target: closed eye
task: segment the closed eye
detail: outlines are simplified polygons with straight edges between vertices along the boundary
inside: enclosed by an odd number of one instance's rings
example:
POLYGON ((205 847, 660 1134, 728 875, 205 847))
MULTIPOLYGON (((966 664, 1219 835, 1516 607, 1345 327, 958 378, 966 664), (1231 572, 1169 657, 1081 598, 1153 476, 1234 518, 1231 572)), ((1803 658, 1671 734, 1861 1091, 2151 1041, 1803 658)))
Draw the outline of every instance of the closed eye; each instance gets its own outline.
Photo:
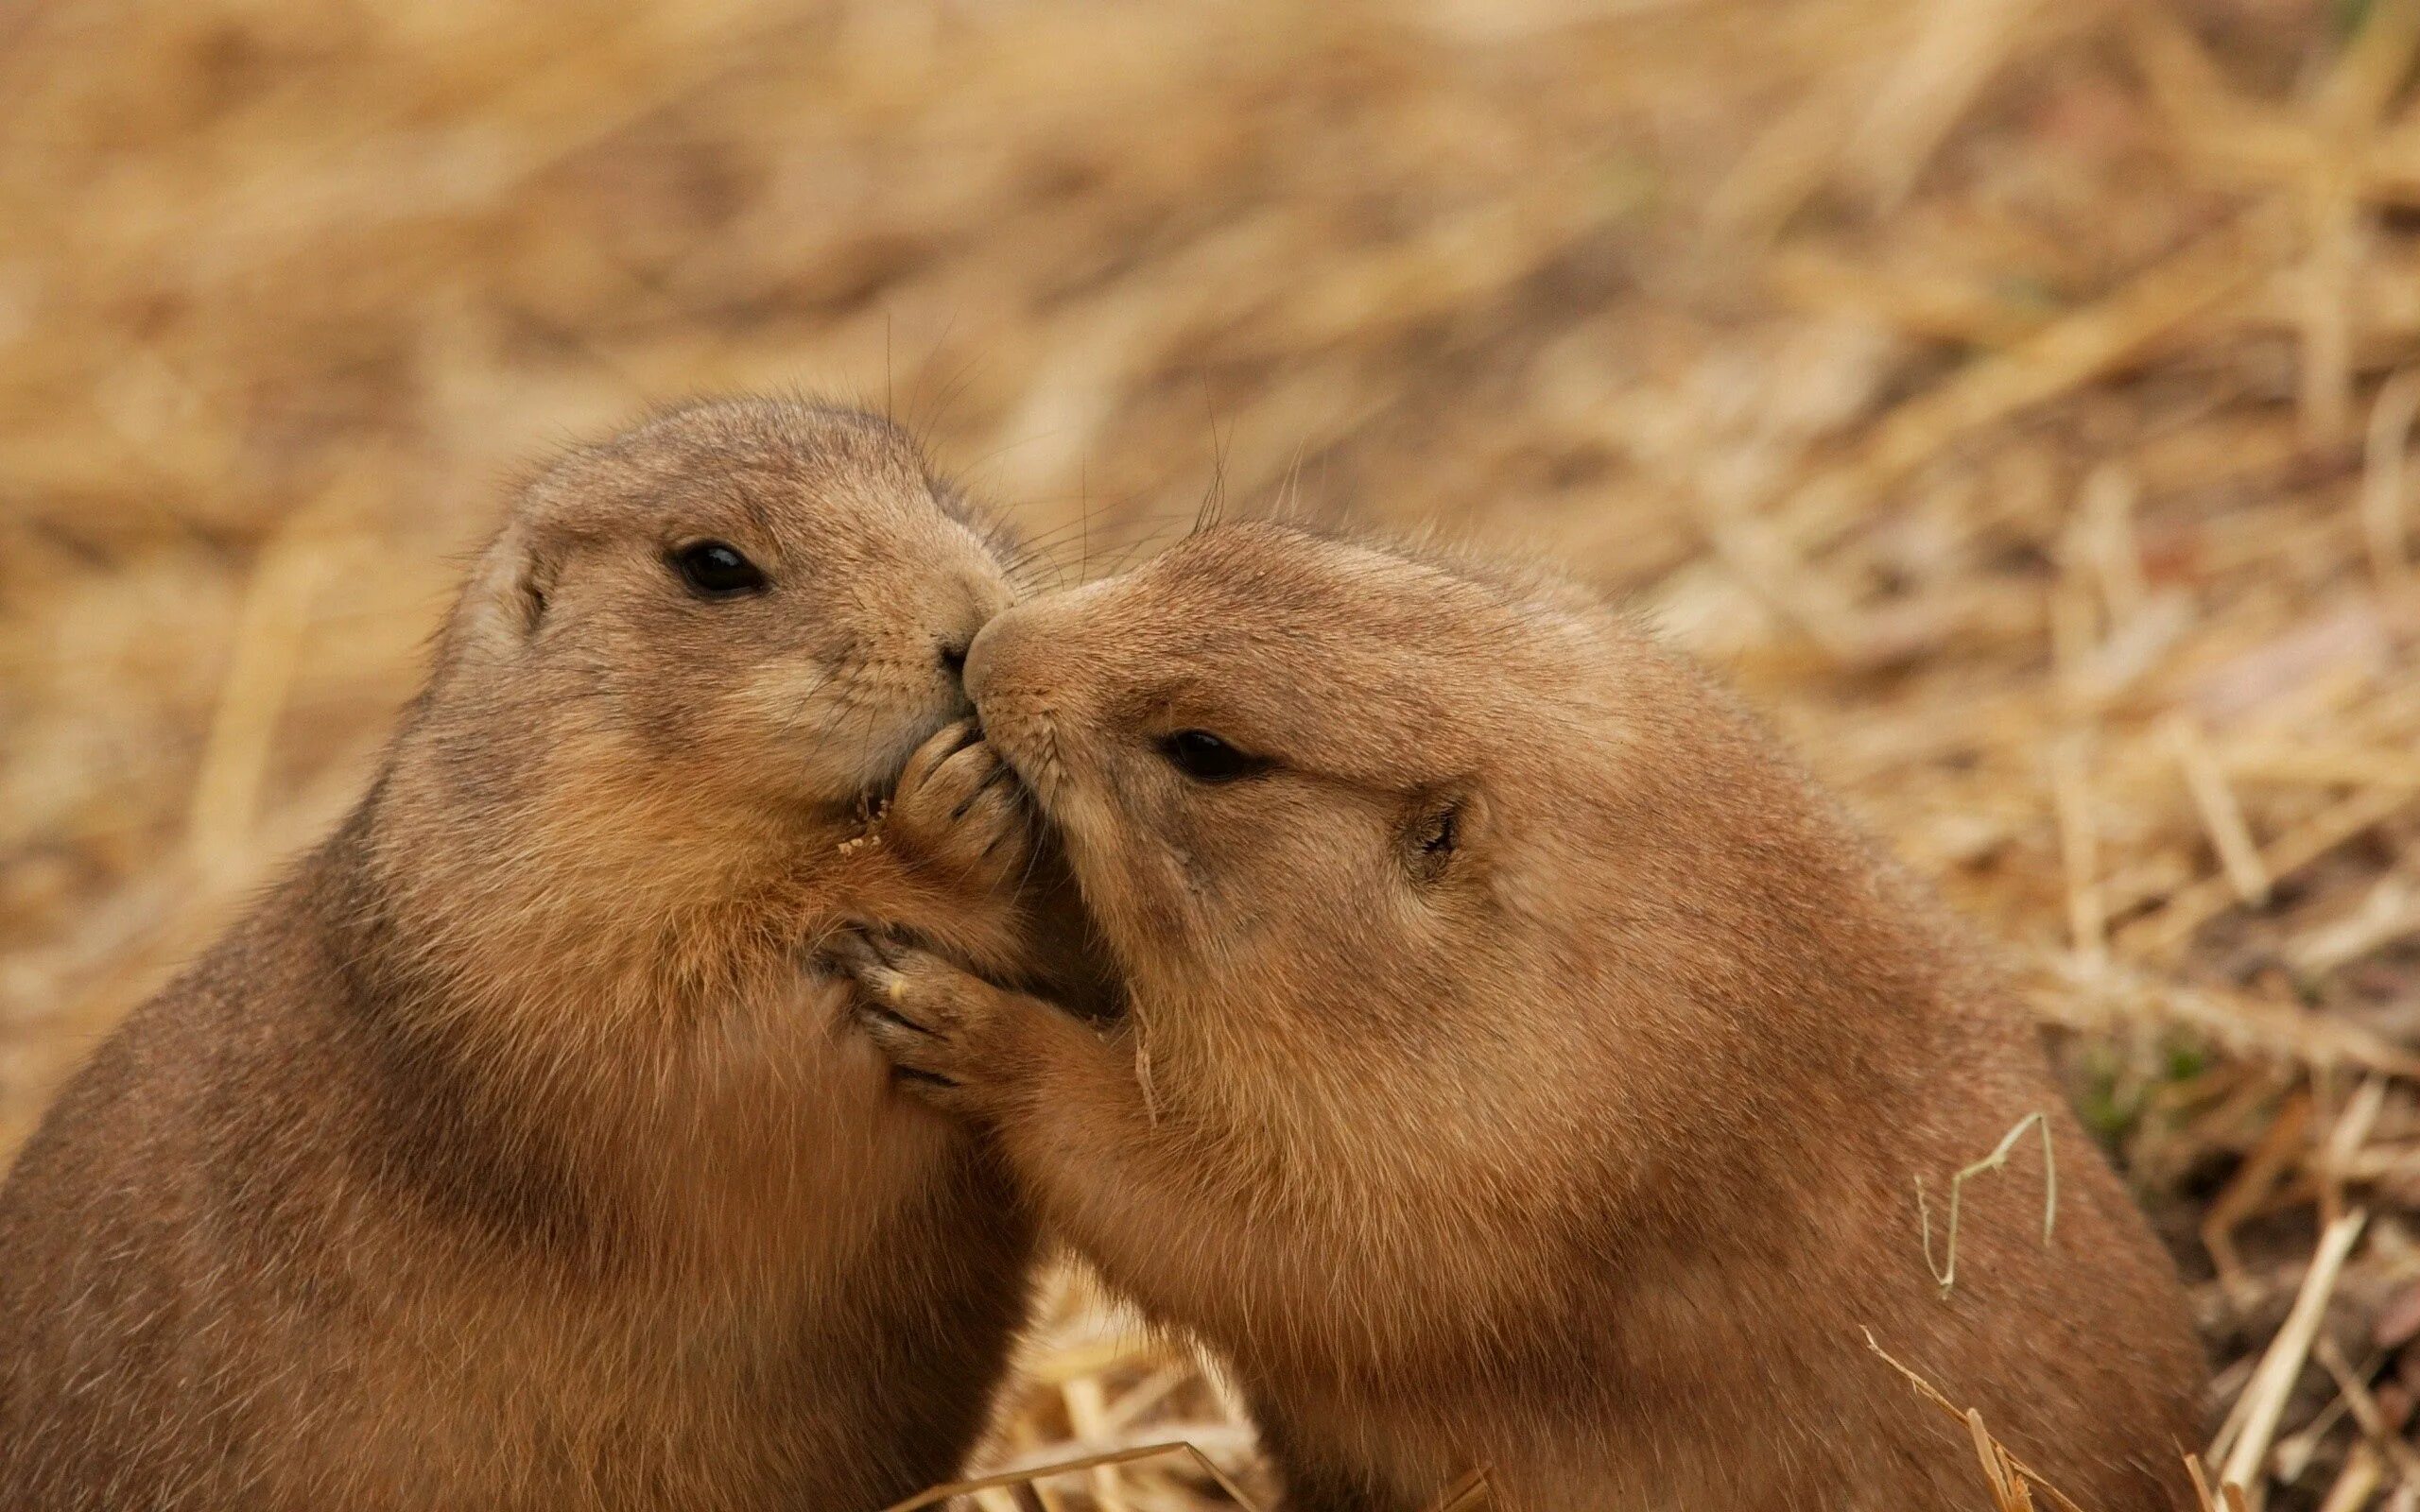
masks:
POLYGON ((1205 730, 1180 730, 1161 739, 1160 751, 1177 769, 1194 781, 1210 783, 1232 782, 1266 770, 1270 764, 1266 758, 1251 755, 1205 730))

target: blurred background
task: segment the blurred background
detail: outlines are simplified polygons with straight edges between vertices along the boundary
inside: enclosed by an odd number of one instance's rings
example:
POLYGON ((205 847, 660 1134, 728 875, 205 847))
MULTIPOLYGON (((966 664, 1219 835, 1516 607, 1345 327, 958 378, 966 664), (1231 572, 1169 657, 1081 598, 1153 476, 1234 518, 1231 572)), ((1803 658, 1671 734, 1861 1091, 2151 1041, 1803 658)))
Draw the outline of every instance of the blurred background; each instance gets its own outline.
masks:
MULTIPOLYGON (((2215 1365, 2207 1458, 2273 1507, 2420 1506, 2420 1460, 2404 1431, 2420 1382, 2420 698, 2411 434, 2420 404, 2420 0, 1428 0, 1393 6, 946 0, 549 4, 58 3, 0 9, 0 1149, 13 1148, 80 1054, 348 804, 420 668, 423 641, 517 469, 670 398, 737 389, 802 389, 886 406, 1028 534, 1061 529, 1067 576, 1107 571, 1219 493, 1540 554, 1635 606, 1740 684, 1893 846, 2006 944, 2080 1106, 2143 1194, 2187 1273, 2215 1365)), ((1056 1282, 989 1465, 1183 1437, 1263 1491, 1228 1396, 1182 1351, 1120 1325, 1072 1277, 1056 1282)), ((1222 1503, 1198 1469, 1165 1458, 984 1497, 987 1508, 1186 1508, 1222 1503)))

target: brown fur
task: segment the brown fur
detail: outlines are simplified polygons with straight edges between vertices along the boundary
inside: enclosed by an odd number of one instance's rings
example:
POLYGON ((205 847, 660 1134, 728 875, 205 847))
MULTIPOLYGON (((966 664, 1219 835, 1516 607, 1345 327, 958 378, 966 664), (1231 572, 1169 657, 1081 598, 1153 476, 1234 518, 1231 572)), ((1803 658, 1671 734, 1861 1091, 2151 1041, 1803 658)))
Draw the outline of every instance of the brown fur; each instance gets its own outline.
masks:
POLYGON ((900 434, 868 416, 746 402, 689 408, 569 457, 527 489, 443 630, 433 672, 360 809, 191 971, 130 1018, 67 1089, 18 1161, 0 1200, 0 1501, 9 1508, 872 1508, 948 1474, 977 1433, 1023 1301, 1029 1238, 992 1160, 949 1123, 890 1094, 881 1058, 837 1024, 845 986, 801 969, 815 941, 845 919, 894 920, 1013 976, 1020 923, 994 855, 952 851, 943 784, 907 794, 867 837, 864 799, 966 704, 946 660, 1010 595, 998 558, 900 434), (700 537, 735 543, 770 575, 763 594, 712 602, 684 590, 666 554, 700 537))
POLYGON ((2168 1505, 2202 1367, 2170 1264, 2054 1089, 2030 1026, 1953 925, 1703 677, 1564 584, 1250 525, 1208 529, 1132 575, 1011 610, 978 637, 967 677, 989 737, 1058 831, 1132 994, 1129 1021, 1108 1036, 925 953, 883 944, 854 956, 873 1036, 943 1104, 988 1125, 1046 1218, 1152 1318, 1202 1338, 1233 1364, 1303 1512, 1416 1508, 1464 1469, 1487 1464, 1505 1512, 1971 1506, 1983 1494, 1971 1445, 1866 1349, 1863 1329, 1988 1422, 2067 1494, 2099 1512, 2168 1505), (2045 1246, 2039 1141, 1967 1188, 1954 1290, 1943 1296, 1920 1246, 1916 1181, 1932 1192, 1937 1246, 1948 1180, 2033 1110, 2048 1114, 2059 1161, 2057 1235, 2045 1246), (1271 763, 1264 773, 1215 784, 1182 776, 1160 743, 1177 730, 1206 730, 1271 763))

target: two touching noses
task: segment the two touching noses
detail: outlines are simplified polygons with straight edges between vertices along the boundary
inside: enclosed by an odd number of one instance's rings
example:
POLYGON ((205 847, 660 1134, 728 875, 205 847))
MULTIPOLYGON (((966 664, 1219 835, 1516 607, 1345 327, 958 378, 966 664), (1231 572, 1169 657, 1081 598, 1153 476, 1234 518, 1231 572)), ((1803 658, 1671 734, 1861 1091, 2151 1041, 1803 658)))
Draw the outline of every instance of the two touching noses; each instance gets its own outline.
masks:
POLYGON ((990 619, 973 637, 959 671, 967 696, 979 704, 1004 662, 1012 670, 1018 659, 1019 641, 1030 638, 1030 607, 1014 605, 990 619))

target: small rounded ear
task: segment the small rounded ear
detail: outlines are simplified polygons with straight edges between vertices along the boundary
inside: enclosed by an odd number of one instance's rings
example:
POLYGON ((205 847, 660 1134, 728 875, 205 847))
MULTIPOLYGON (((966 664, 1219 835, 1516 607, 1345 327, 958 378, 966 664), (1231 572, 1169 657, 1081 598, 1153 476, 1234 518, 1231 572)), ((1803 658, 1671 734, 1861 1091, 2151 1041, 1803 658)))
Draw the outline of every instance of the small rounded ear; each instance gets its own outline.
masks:
POLYGON ((562 563, 559 555, 534 541, 527 531, 517 526, 506 530, 484 553, 465 597, 464 615, 470 633, 498 649, 526 642, 541 628, 549 611, 562 563))
POLYGON ((1406 810, 1398 845, 1408 871, 1416 884, 1432 885, 1466 866, 1469 850, 1478 837, 1485 812, 1477 789, 1469 784, 1458 783, 1415 794, 1406 810))
POLYGON ((561 566, 559 558, 531 548, 524 553, 514 586, 513 602, 520 617, 520 627, 525 637, 535 633, 544 622, 548 610, 561 566))

